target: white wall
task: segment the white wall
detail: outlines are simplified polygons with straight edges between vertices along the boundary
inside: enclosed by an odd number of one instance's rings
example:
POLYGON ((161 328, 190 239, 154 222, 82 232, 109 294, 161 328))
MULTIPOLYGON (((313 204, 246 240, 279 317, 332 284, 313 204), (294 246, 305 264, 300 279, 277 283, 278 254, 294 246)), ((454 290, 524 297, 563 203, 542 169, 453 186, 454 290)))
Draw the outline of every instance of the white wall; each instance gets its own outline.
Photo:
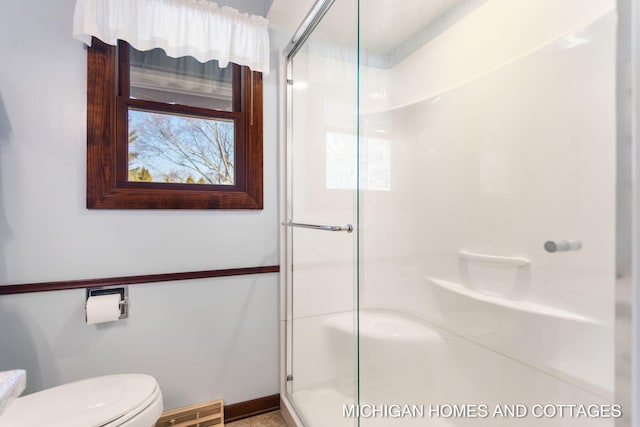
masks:
MULTIPOLYGON (((365 112, 387 110, 404 106, 441 94, 489 73, 591 23, 615 7, 614 0, 565 0, 561 2, 547 1, 529 1, 489 0, 480 6, 395 66, 387 70, 366 69, 362 76, 364 82, 361 106, 365 112)), ((366 49, 368 36, 377 30, 375 21, 365 21, 361 23, 362 45, 366 49)), ((362 7, 377 7, 375 1, 362 7)))
MULTIPOLYGON (((260 211, 136 211, 90 210, 85 209, 86 115, 86 51, 81 43, 70 37, 74 0, 54 2, 29 0, 5 4, 0 19, 0 247, 0 283, 9 284, 255 266, 277 264, 276 109, 275 72, 265 78, 264 157, 264 209, 260 211)), ((11 337, 11 348, 1 342, 0 369, 27 368, 29 374, 29 392, 79 377, 107 372, 147 371, 159 377, 168 408, 221 396, 231 403, 277 393, 277 274, 135 286, 131 288, 132 310, 131 319, 96 328, 82 324, 83 292, 71 291, 0 297, 0 339, 11 337), (188 350, 179 350, 186 339, 192 344, 188 350), (18 338, 14 334, 23 328, 28 333, 18 338), (218 368, 210 364, 217 359, 223 362, 218 368)))

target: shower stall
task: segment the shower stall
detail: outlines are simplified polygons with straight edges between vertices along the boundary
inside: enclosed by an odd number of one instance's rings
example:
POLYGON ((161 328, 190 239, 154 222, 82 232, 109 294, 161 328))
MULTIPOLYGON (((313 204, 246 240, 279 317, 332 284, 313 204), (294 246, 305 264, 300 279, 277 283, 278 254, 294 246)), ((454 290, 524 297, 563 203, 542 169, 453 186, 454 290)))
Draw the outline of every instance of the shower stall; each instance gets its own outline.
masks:
POLYGON ((619 194, 625 194, 621 148, 630 127, 620 111, 629 88, 620 83, 628 63, 620 52, 618 6, 614 0, 410 0, 399 2, 384 0, 317 1, 283 53, 286 59, 286 105, 282 217, 284 298, 284 402, 301 424, 308 427, 372 426, 628 426, 630 410, 616 393, 616 294, 627 263, 630 229, 625 227, 619 194))

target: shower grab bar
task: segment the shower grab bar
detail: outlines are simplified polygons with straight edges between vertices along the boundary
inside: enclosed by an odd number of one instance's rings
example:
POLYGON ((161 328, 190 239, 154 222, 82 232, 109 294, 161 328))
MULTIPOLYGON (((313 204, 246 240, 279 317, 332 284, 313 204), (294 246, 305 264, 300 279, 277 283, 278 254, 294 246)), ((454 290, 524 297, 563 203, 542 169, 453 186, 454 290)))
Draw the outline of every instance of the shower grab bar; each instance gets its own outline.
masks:
POLYGON ((483 254, 475 253, 464 251, 459 251, 458 254, 460 258, 468 261, 470 260, 493 263, 511 265, 522 267, 530 264, 530 260, 522 257, 500 256, 483 254))
POLYGON ((281 224, 285 226, 290 227, 304 228, 325 231, 345 231, 350 234, 353 230, 353 226, 351 224, 347 224, 344 226, 324 225, 297 223, 290 221, 283 221, 281 224))

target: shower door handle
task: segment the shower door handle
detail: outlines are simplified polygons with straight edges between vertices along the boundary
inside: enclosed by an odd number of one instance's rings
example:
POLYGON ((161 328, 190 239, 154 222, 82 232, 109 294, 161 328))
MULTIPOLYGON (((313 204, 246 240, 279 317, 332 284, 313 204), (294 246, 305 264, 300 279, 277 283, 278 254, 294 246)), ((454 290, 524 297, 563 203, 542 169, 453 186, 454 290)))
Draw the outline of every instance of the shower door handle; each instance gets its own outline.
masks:
POLYGON ((304 228, 325 231, 345 231, 350 234, 353 230, 353 226, 350 224, 346 224, 345 226, 325 225, 309 224, 301 223, 297 223, 290 221, 285 221, 280 224, 285 226, 290 227, 304 228))

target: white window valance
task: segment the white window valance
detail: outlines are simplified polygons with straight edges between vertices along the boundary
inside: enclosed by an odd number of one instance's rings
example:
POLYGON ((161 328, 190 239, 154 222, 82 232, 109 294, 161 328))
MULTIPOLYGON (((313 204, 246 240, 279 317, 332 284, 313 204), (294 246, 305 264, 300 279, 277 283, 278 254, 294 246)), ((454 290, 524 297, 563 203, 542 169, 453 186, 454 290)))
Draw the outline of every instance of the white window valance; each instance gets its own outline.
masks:
POLYGON ((249 66, 252 70, 269 73, 269 47, 268 22, 264 17, 242 13, 230 7, 220 7, 215 3, 205 0, 77 0, 74 16, 73 36, 90 46, 92 35, 109 44, 115 45, 118 39, 126 41, 138 50, 149 50, 155 48, 161 48, 171 57, 191 56, 202 62, 215 59, 219 61, 219 67, 226 67, 229 62, 249 66))

